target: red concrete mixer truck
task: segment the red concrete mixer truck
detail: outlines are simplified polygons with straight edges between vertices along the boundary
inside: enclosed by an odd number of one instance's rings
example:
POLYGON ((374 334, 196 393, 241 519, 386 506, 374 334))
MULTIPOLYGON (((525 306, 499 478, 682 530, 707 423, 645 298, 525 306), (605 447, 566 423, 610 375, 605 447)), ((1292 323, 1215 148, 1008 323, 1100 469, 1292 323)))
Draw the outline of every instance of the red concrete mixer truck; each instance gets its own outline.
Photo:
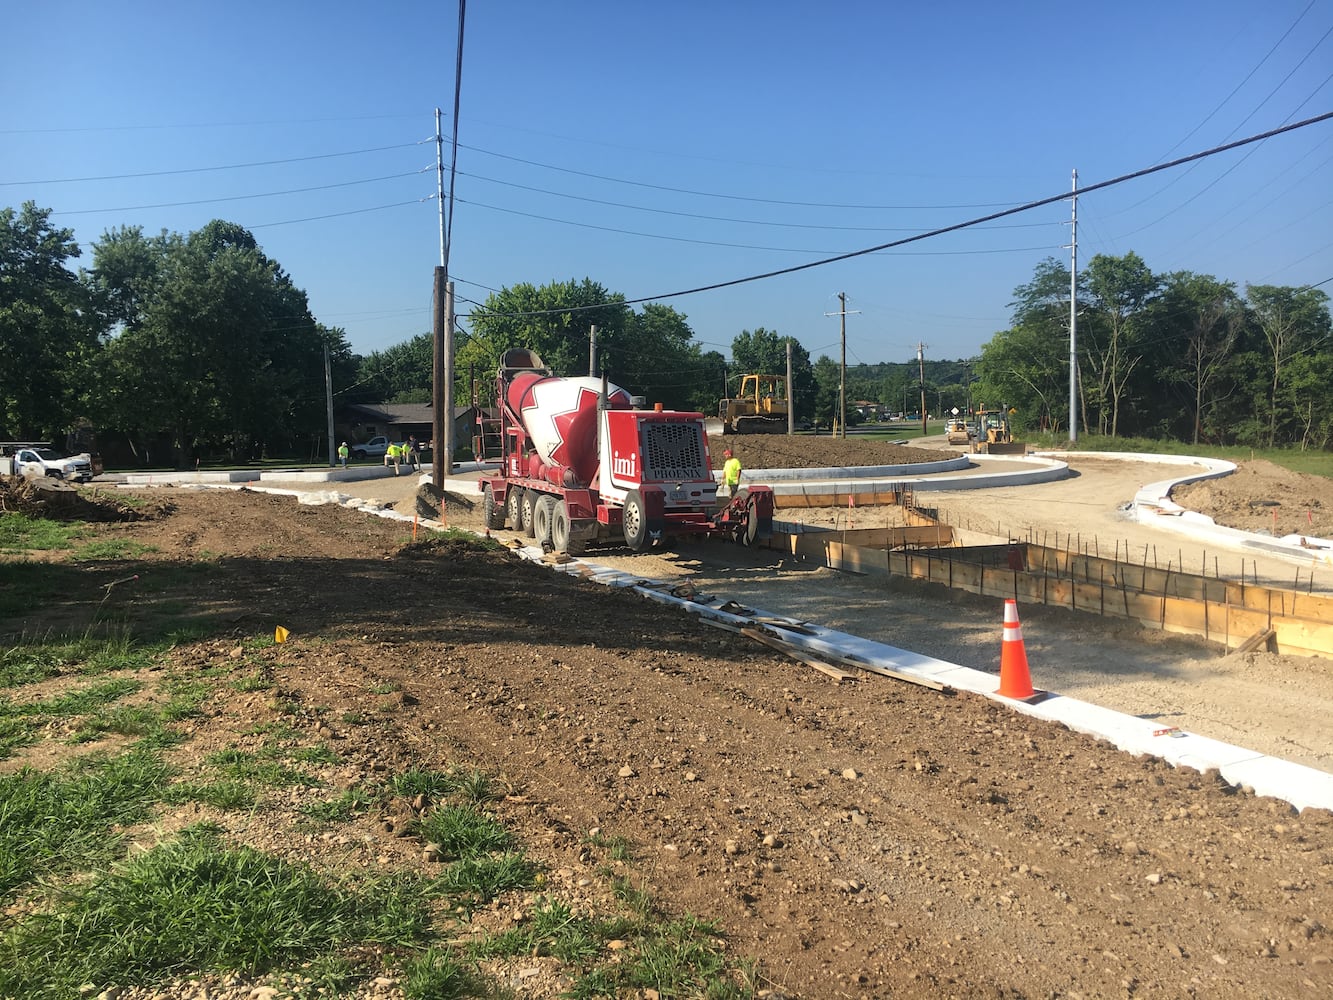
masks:
POLYGON ((750 486, 720 502, 701 413, 645 409, 622 388, 592 377, 556 378, 533 351, 517 348, 504 353, 497 374, 497 398, 503 443, 499 472, 482 479, 484 514, 488 528, 522 530, 549 550, 578 554, 587 543, 621 538, 635 552, 684 535, 724 535, 748 545, 772 533, 773 495, 770 487, 750 486))

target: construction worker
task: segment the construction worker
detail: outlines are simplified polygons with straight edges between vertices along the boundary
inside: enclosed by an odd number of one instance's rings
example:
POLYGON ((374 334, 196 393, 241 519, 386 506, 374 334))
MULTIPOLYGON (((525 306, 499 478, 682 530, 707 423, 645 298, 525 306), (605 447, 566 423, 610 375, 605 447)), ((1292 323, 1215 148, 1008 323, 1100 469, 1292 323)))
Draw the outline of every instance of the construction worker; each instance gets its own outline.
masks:
POLYGON ((337 450, 338 458, 342 467, 346 469, 348 465, 349 456, 350 454, 349 447, 346 441, 343 441, 337 450))
POLYGON ((400 451, 397 443, 390 443, 387 447, 384 459, 384 464, 387 468, 389 464, 393 465, 396 476, 400 474, 400 451))
POLYGON ((741 461, 735 457, 731 449, 724 450, 723 483, 728 496, 735 496, 738 490, 742 469, 741 461))

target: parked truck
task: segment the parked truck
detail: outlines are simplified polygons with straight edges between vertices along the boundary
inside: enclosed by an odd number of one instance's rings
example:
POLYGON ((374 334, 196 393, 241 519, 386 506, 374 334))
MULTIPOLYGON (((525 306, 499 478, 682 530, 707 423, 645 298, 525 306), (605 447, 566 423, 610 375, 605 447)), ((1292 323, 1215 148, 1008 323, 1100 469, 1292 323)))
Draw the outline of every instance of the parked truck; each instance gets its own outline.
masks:
POLYGON ((534 351, 516 349, 505 352, 497 373, 497 403, 503 449, 498 473, 482 479, 483 509, 488 528, 521 530, 553 552, 578 553, 590 542, 621 538, 635 552, 686 535, 724 535, 748 545, 772 534, 773 494, 768 486, 751 486, 719 504, 702 413, 642 408, 642 401, 604 379, 555 377, 534 351))
POLYGON ((5 460, 0 462, 0 473, 32 477, 46 477, 87 483, 103 471, 100 459, 89 453, 65 456, 39 442, 0 442, 0 455, 5 460))

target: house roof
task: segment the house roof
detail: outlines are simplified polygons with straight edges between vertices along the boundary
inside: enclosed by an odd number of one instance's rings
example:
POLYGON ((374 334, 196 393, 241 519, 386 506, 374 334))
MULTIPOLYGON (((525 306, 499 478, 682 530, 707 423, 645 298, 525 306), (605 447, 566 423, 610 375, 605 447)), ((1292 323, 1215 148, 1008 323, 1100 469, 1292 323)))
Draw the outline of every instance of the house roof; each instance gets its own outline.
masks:
MULTIPOLYGON (((428 403, 384 403, 382 404, 347 404, 345 409, 349 415, 362 418, 366 422, 377 422, 388 426, 430 424, 435 420, 433 406, 428 403)), ((472 406, 454 406, 454 419, 467 415, 472 410, 472 406)))

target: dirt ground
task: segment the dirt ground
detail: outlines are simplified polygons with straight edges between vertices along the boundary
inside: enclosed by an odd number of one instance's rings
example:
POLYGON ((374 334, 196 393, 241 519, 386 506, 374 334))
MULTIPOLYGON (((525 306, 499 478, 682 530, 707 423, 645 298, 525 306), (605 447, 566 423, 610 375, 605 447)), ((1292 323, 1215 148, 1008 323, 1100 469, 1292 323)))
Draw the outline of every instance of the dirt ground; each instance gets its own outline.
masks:
MULTIPOLYGON (((292 639, 263 653, 284 696, 301 704, 303 724, 327 730, 339 757, 314 800, 386 770, 466 764, 502 775, 515 793, 499 808, 550 871, 551 889, 576 902, 599 890, 585 846, 590 828, 635 844, 635 872, 666 905, 719 921, 733 954, 756 958, 769 997, 1317 997, 1333 991, 1333 815, 1256 797, 1207 775, 1136 757, 973 696, 944 694, 876 677, 845 684, 657 604, 461 542, 410 542, 411 527, 335 506, 303 506, 288 498, 241 492, 154 489, 159 516, 91 530, 152 547, 134 562, 52 566, 64 597, 28 621, 5 623, 10 639, 76 623, 103 595, 145 635, 199 621, 225 636, 177 648, 178 663, 202 669, 226 664, 237 639, 286 626, 292 639), (181 563, 204 560, 207 573, 181 573, 181 563)), ((686 572, 740 600, 857 632, 906 636, 897 646, 999 659, 993 603, 893 590, 868 595, 856 580, 780 562, 774 554, 710 542, 665 554, 597 553, 652 578, 686 572)), ((1089 680, 1113 688, 1130 655, 1155 657, 1156 683, 1184 703, 1194 669, 1260 678, 1245 697, 1261 702, 1263 686, 1297 691, 1305 728, 1286 728, 1329 770, 1328 683, 1327 663, 1266 654, 1222 658, 1195 645, 1091 618, 1032 611, 1023 628, 1033 663, 1076 649, 1089 680)), ((300 796, 284 794, 249 814, 217 816, 231 835, 288 857, 352 865, 420 865, 419 846, 390 838, 374 816, 333 844, 294 831, 300 796)), ((1139 548, 1139 527, 1116 521, 1114 487, 1085 472, 1002 507, 995 489, 939 496, 941 508, 1039 524, 1106 525, 1139 548)), ((174 755, 185 769, 277 714, 272 693, 224 690, 174 755)), ((554 996, 568 984, 554 960, 540 959, 541 974, 514 981, 516 996, 554 996)), ((860 443, 820 439, 819 465, 879 463, 860 443)), ((49 740, 1 767, 49 763, 70 747, 49 740)), ((361 488, 410 508, 408 483, 374 482, 361 488)), ((736 448, 748 469, 766 467, 774 440, 736 448)), ((136 832, 143 842, 199 815, 193 812, 136 832)), ((453 505, 450 524, 479 526, 478 514, 453 505)), ((1152 708, 1168 718, 1177 702, 1159 699, 1152 708)))

